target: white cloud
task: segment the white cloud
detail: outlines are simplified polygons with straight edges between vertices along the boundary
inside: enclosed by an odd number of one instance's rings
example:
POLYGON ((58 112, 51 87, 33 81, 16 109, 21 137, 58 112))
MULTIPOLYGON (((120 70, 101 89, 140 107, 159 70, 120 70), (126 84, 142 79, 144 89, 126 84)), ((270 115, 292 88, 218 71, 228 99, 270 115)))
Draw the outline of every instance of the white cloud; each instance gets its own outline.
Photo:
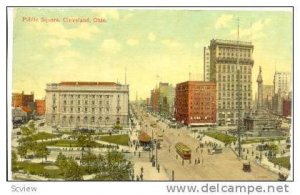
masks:
MULTIPOLYGON (((262 38, 266 36, 267 35, 263 32, 265 27, 270 23, 270 19, 262 19, 260 20, 259 20, 254 23, 249 27, 245 28, 240 28, 240 37, 246 39, 256 40, 260 38, 262 38)), ((230 34, 233 35, 235 35, 237 33, 236 30, 232 30, 230 34)))
POLYGON ((63 47, 68 47, 70 46, 70 42, 68 40, 60 38, 51 38, 47 40, 44 45, 46 47, 52 48, 63 47))
POLYGON ((148 40, 152 42, 156 40, 156 35, 152 32, 151 31, 148 35, 148 40))
POLYGON ((39 23, 35 23, 32 30, 36 31, 37 30, 48 34, 55 37, 62 39, 76 39, 91 40, 93 36, 100 33, 101 31, 95 25, 89 24, 80 24, 73 28, 67 28, 60 23, 47 24, 39 23))
POLYGON ((132 39, 128 39, 126 43, 131 46, 135 46, 139 44, 139 40, 131 38, 132 39))
POLYGON ((224 14, 220 16, 217 20, 215 26, 216 29, 222 28, 227 26, 229 22, 233 19, 233 15, 228 14, 224 14))
POLYGON ((167 39, 165 40, 163 40, 162 43, 169 48, 177 48, 181 47, 181 45, 178 41, 167 39))
POLYGON ((104 40, 101 46, 100 51, 102 52, 111 54, 119 52, 121 49, 121 44, 117 41, 113 39, 106 39, 108 40, 104 40))

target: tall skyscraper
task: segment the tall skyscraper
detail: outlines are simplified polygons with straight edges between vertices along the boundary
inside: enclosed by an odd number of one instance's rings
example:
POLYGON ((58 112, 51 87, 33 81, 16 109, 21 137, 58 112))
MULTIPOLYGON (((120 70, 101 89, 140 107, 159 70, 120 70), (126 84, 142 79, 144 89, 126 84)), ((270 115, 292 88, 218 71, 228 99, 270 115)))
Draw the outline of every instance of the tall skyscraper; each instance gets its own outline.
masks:
POLYGON ((237 124, 239 116, 239 109, 242 117, 244 112, 251 107, 252 97, 252 69, 254 64, 253 55, 252 57, 254 47, 251 42, 247 42, 226 40, 217 40, 213 39, 210 43, 210 80, 216 82, 217 96, 217 119, 218 123, 222 125, 229 124, 237 124), (240 104, 240 110, 238 105, 240 104))
POLYGON ((210 81, 210 51, 209 47, 204 47, 204 57, 203 55, 204 67, 203 65, 204 69, 203 72, 204 74, 203 79, 204 77, 204 81, 210 81))
POLYGON ((274 85, 274 93, 276 94, 280 94, 280 96, 288 96, 288 94, 291 90, 290 73, 288 72, 275 72, 274 77, 273 83, 274 85))

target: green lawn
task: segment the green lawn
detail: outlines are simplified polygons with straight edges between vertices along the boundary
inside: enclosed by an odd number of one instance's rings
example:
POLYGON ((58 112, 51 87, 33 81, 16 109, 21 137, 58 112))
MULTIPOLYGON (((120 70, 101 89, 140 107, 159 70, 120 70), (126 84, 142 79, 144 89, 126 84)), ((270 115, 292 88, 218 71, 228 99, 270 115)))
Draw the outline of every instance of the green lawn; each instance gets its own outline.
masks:
POLYGON ((53 170, 49 170, 44 168, 45 166, 54 165, 52 164, 40 163, 22 162, 17 162, 16 165, 16 170, 22 170, 26 173, 27 172, 32 175, 37 175, 49 178, 63 178, 63 175, 60 169, 53 170))
POLYGON ((275 164, 286 168, 289 169, 290 169, 290 156, 286 157, 283 157, 271 159, 270 161, 275 164))
MULTIPOLYGON (((76 140, 57 140, 55 141, 48 141, 43 143, 48 146, 67 147, 80 147, 77 142, 76 140)), ((92 147, 96 147, 101 148, 110 147, 106 145, 105 145, 92 141, 91 144, 92 147)))
POLYGON ((115 135, 107 136, 103 136, 99 139, 102 141, 105 141, 111 143, 122 145, 128 146, 129 137, 126 133, 125 135, 115 135))
POLYGON ((45 140, 53 138, 56 138, 62 136, 59 134, 53 134, 44 132, 40 132, 31 136, 33 139, 34 140, 45 140))
POLYGON ((262 143, 260 142, 264 141, 264 143, 271 141, 271 142, 274 141, 282 140, 286 140, 286 138, 282 137, 279 137, 275 138, 258 138, 250 139, 252 138, 245 140, 243 140, 242 143, 243 144, 259 143, 262 143))
POLYGON ((214 138, 220 141, 225 143, 226 144, 231 144, 229 143, 234 142, 238 139, 236 137, 220 133, 216 133, 210 132, 204 134, 210 137, 214 138))

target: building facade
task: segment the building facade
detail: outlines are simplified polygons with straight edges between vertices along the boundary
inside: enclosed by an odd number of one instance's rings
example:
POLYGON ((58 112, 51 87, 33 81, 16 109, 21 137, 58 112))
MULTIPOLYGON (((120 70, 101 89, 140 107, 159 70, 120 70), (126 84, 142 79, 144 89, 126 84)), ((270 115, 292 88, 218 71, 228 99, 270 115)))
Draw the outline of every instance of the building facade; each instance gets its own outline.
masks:
POLYGON ((264 107, 265 109, 270 110, 272 109, 272 99, 274 92, 273 93, 274 88, 273 85, 263 85, 263 101, 264 107))
POLYGON ((183 123, 187 125, 195 125, 212 124, 216 123, 216 85, 214 82, 192 81, 188 81, 186 82, 180 83, 176 85, 175 100, 175 119, 178 121, 183 123))
POLYGON ((291 91, 291 87, 290 74, 289 72, 275 72, 273 81, 274 89, 274 93, 277 94, 278 94, 283 97, 284 96, 288 96, 289 92, 291 91))
POLYGON ((45 105, 45 100, 35 100, 35 105, 36 115, 41 116, 45 115, 45 108, 46 110, 45 105))
POLYGON ((291 99, 284 99, 282 105, 282 116, 286 117, 291 116, 291 99))
POLYGON ((24 94, 24 92, 20 93, 13 93, 12 96, 12 106, 15 107, 29 106, 29 104, 34 102, 34 95, 33 93, 29 94, 24 94))
POLYGON ((204 71, 203 69, 204 76, 203 74, 204 81, 210 81, 210 48, 208 47, 204 47, 204 54, 203 58, 204 64, 204 71))
POLYGON ((254 64, 253 55, 252 57, 254 47, 251 42, 234 41, 226 40, 216 40, 212 39, 210 43, 210 80, 216 82, 217 110, 217 120, 219 125, 236 125, 239 118, 242 118, 246 110, 251 109, 252 99, 252 69, 254 64))
POLYGON ((159 88, 156 88, 151 90, 150 103, 151 106, 150 107, 153 112, 159 112, 159 98, 160 94, 159 92, 159 88))
POLYGON ((175 89, 171 84, 167 83, 160 83, 159 86, 159 112, 166 117, 173 117, 174 111, 174 105, 175 93, 175 89))
POLYGON ((73 129, 100 129, 104 127, 113 127, 117 125, 124 127, 128 127, 129 95, 129 85, 123 85, 112 82, 63 82, 57 83, 47 84, 46 91, 46 123, 49 125, 73 129))

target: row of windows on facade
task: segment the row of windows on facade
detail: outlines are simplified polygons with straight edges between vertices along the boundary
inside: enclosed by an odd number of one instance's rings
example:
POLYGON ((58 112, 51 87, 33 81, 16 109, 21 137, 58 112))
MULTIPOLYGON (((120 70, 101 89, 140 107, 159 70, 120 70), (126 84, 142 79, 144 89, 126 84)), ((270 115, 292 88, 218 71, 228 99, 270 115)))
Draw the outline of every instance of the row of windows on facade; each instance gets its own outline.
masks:
MULTIPOLYGON (((109 108, 101 108, 97 109, 95 108, 91 108, 89 109, 85 107, 85 108, 78 107, 77 109, 76 109, 78 113, 81 112, 91 112, 93 113, 99 111, 101 114, 104 111, 109 112, 112 110, 109 108)), ((75 108, 72 107, 68 109, 69 108, 64 107, 62 111, 63 112, 71 112, 71 113, 75 111, 75 108)), ((117 113, 119 113, 121 109, 121 107, 117 107, 116 109, 117 113)), ((53 107, 53 111, 56 111, 56 107, 53 107)))
POLYGON ((216 109, 215 106, 208 106, 204 107, 196 106, 190 106, 190 110, 194 110, 192 109, 197 110, 215 110, 216 109))
POLYGON ((240 88, 241 90, 246 91, 250 91, 252 90, 251 85, 252 84, 240 85, 240 86, 238 84, 222 83, 218 83, 218 87, 217 89, 218 91, 227 90, 225 89, 230 90, 235 90, 239 89, 239 86, 240 88))
MULTIPOLYGON (((223 75, 222 77, 222 75, 218 75, 217 79, 215 80, 218 82, 227 82, 225 81, 230 82, 230 81, 233 82, 238 82, 238 78, 236 75, 236 77, 233 75, 227 75, 227 77, 223 75)), ((242 76, 242 74, 240 77, 240 81, 245 82, 250 82, 251 84, 251 75, 246 75, 242 76)))
POLYGON ((191 115, 190 120, 205 120, 214 119, 214 117, 208 116, 192 116, 191 115))
MULTIPOLYGON (((88 123, 86 122, 90 122, 89 121, 87 116, 83 117, 78 116, 77 118, 76 116, 76 118, 72 116, 68 117, 67 116, 63 116, 62 119, 63 122, 67 122, 67 121, 71 123, 74 122, 75 119, 77 123, 78 121, 78 123, 82 121, 88 123)), ((104 121, 109 121, 110 119, 110 117, 106 116, 108 117, 98 117, 97 121, 99 122, 104 121)), ((96 122, 96 118, 95 117, 91 117, 90 120, 91 124, 92 123, 96 122)), ((52 116, 52 121, 55 121, 55 116, 52 116)), ((120 121, 120 118, 115 119, 118 121, 120 121)))
MULTIPOLYGON (((223 104, 221 103, 218 104, 218 109, 238 109, 239 107, 237 102, 236 104, 233 102, 227 102, 227 105, 224 101, 223 104)), ((240 108, 243 109, 247 109, 251 107, 251 102, 242 102, 240 108)))
POLYGON ((188 90, 186 89, 195 90, 210 90, 216 88, 213 86, 191 86, 189 89, 189 87, 185 85, 186 86, 180 86, 176 87, 176 90, 179 90, 177 91, 182 90, 188 90))
POLYGON ((221 98, 224 97, 222 98, 229 97, 233 97, 231 98, 240 97, 241 99, 245 99, 250 98, 251 100, 251 94, 250 92, 246 93, 248 92, 240 93, 239 92, 233 93, 228 92, 226 93, 227 92, 220 93, 222 92, 218 93, 218 98, 216 99, 220 99, 221 96, 221 98))
MULTIPOLYGON (((81 95, 77 94, 61 94, 60 96, 64 98, 78 98, 93 99, 109 98, 113 98, 114 95, 85 95, 79 94, 81 95)), ((56 94, 53 94, 52 97, 55 98, 56 96, 56 94)), ((120 96, 118 93, 117 98, 120 98, 120 96)))
POLYGON ((251 55, 251 49, 247 49, 235 48, 229 48, 219 47, 219 55, 230 56, 238 56, 236 55, 240 54, 240 56, 246 56, 250 57, 251 55))
POLYGON ((232 71, 236 71, 239 67, 240 73, 246 73, 251 74, 252 70, 252 66, 246 65, 240 65, 238 68, 236 64, 226 64, 224 65, 217 65, 216 67, 216 71, 218 72, 222 72, 235 73, 232 71))
MULTIPOLYGON (((90 105, 96 105, 96 101, 95 100, 89 101, 87 100, 83 101, 79 100, 75 101, 71 100, 70 101, 64 100, 63 103, 65 105, 69 104, 72 105, 76 103, 77 103, 77 105, 83 104, 86 105, 92 104, 90 105)), ((108 106, 111 102, 110 99, 109 101, 105 101, 105 102, 108 106)), ((98 101, 99 105, 103 105, 101 104, 104 103, 104 101, 100 101, 99 102, 98 101)), ((53 100, 53 104, 56 104, 56 100, 54 98, 53 100)), ((117 104, 120 104, 120 100, 119 101, 118 99, 117 104)))

